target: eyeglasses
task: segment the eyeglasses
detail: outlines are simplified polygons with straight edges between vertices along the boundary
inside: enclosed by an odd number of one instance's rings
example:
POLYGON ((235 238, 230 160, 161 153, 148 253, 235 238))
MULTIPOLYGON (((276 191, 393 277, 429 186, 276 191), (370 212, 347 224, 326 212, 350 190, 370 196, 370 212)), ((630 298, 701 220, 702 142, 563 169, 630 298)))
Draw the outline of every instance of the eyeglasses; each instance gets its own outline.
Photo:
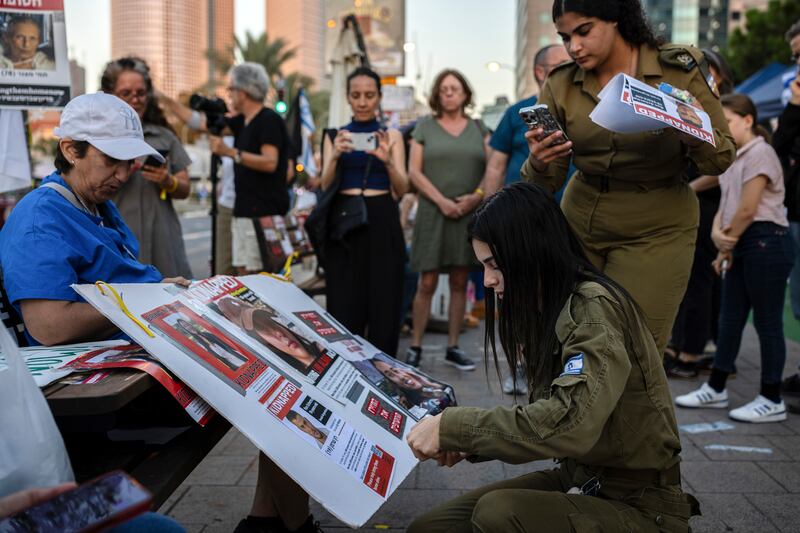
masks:
POLYGON ((118 93, 119 97, 124 100, 132 99, 136 98, 142 100, 147 98, 148 94, 146 90, 131 91, 129 90, 123 90, 118 93))

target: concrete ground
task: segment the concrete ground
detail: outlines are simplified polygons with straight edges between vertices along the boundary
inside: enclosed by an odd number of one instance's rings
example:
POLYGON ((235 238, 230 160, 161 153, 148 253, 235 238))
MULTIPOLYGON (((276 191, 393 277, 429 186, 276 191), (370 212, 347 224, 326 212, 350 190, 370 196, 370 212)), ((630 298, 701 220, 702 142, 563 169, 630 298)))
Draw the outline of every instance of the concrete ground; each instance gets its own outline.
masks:
MULTIPOLYGON (((685 488, 701 501, 703 516, 692 519, 691 525, 696 532, 743 532, 800 531, 800 516, 797 512, 800 494, 800 416, 792 414, 782 423, 750 425, 733 422, 724 410, 677 410, 679 425, 726 422, 734 428, 693 434, 682 431, 683 453, 682 471, 685 488), (720 450, 718 445, 741 447, 733 450, 720 450)), ((215 533, 232 531, 239 520, 247 514, 252 499, 256 477, 256 448, 234 429, 218 445, 160 509, 179 521, 191 532, 215 533)), ((362 530, 403 531, 417 514, 466 491, 488 483, 551 466, 552 462, 542 461, 520 466, 506 465, 495 461, 478 465, 462 463, 451 469, 441 468, 430 462, 420 464, 362 530)), ((492 368, 488 378, 482 364, 473 372, 465 373, 443 364, 446 336, 432 333, 425 340, 422 369, 454 386, 460 405, 488 407, 511 404, 511 397, 502 394, 492 368)), ((738 376, 728 384, 733 407, 750 401, 758 393, 759 365, 757 338, 749 325, 737 364, 738 376)), ((466 331, 460 345, 477 358, 482 358, 483 328, 466 331)), ((349 529, 314 503, 311 510, 326 532, 349 529)), ((800 361, 800 345, 790 342, 786 372, 794 371, 800 361)), ((682 394, 700 385, 700 380, 671 382, 672 394, 682 394)))

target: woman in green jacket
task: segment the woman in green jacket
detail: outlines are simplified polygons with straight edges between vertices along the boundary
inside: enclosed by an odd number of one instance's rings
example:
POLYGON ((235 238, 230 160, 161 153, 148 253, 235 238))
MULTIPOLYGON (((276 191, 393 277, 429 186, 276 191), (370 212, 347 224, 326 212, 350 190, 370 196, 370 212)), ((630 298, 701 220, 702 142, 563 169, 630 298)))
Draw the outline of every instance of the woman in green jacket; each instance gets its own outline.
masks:
POLYGON ((518 183, 502 189, 476 210, 468 231, 477 258, 483 265, 487 299, 486 351, 493 353, 496 366, 494 311, 499 310, 498 330, 500 342, 510 365, 524 368, 531 392, 529 404, 491 409, 448 407, 442 414, 422 420, 410 433, 407 440, 418 459, 433 459, 450 466, 461 460, 498 460, 516 464, 551 458, 559 459, 560 465, 552 470, 535 472, 471 491, 416 519, 409 532, 502 531, 688 531, 688 518, 697 511, 696 500, 680 489, 680 444, 675 416, 659 352, 640 311, 627 292, 592 265, 554 199, 538 185, 518 183))

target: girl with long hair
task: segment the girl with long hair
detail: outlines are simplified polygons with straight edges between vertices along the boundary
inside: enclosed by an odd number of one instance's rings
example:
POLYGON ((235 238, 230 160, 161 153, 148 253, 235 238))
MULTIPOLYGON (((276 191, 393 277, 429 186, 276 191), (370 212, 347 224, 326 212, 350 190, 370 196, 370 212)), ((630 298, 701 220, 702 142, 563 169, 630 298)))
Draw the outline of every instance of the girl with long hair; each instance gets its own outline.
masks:
POLYGON ((698 200, 686 183, 685 172, 691 161, 702 175, 720 175, 732 162, 735 149, 713 85, 708 82, 706 63, 700 51, 690 46, 664 44, 650 29, 639 0, 556 0, 551 11, 557 31, 574 61, 552 70, 539 97, 563 128, 569 141, 559 144, 561 131, 541 139, 542 129, 526 133, 531 153, 521 172, 524 177, 554 192, 561 188, 571 159, 577 169, 562 198, 563 211, 593 264, 630 293, 641 308, 659 349, 664 349, 688 281, 692 263, 698 223, 698 200), (690 92, 712 120, 715 144, 703 142, 671 127, 632 134, 613 133, 594 123, 588 116, 597 104, 599 92, 618 74, 626 74, 654 87, 663 82, 690 92))
POLYGON ((483 265, 487 299, 486 352, 497 358, 494 310, 498 310, 497 334, 510 365, 523 367, 531 389, 530 404, 490 409, 449 407, 440 415, 424 419, 409 433, 408 443, 419 460, 433 459, 450 466, 465 458, 495 459, 514 464, 559 457, 561 466, 549 471, 540 471, 470 491, 419 518, 410 526, 410 532, 465 531, 582 531, 591 526, 611 532, 640 528, 685 532, 696 501, 680 489, 680 444, 675 416, 659 352, 637 305, 620 285, 608 278, 589 261, 580 243, 552 196, 537 185, 517 183, 500 190, 480 206, 472 218, 468 231, 476 257, 483 265))
POLYGON ((735 162, 719 179, 721 190, 721 203, 714 220, 712 238, 719 251, 714 263, 717 273, 723 273, 721 312, 719 319, 719 337, 709 380, 696 390, 676 398, 676 404, 683 407, 727 408, 729 402, 725 386, 728 378, 735 370, 734 363, 739 351, 743 329, 752 310, 754 323, 759 339, 762 362, 760 392, 754 400, 729 412, 731 419, 744 422, 770 422, 786 420, 786 408, 781 396, 781 380, 786 357, 786 344, 783 329, 783 309, 788 276, 794 263, 794 252, 784 205, 785 191, 782 168, 777 155, 766 139, 766 130, 758 125, 756 107, 746 95, 735 94, 722 97, 722 105, 738 149, 735 162))

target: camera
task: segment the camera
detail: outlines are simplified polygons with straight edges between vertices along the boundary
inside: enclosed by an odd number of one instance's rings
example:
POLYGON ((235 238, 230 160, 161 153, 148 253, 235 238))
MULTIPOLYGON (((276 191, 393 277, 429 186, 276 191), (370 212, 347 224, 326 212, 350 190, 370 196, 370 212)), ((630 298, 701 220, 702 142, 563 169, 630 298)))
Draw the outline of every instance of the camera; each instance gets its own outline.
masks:
POLYGON ((206 117, 206 126, 208 131, 214 135, 220 135, 226 126, 225 115, 228 110, 224 101, 218 97, 210 98, 196 93, 191 95, 189 102, 190 108, 204 113, 206 117))

